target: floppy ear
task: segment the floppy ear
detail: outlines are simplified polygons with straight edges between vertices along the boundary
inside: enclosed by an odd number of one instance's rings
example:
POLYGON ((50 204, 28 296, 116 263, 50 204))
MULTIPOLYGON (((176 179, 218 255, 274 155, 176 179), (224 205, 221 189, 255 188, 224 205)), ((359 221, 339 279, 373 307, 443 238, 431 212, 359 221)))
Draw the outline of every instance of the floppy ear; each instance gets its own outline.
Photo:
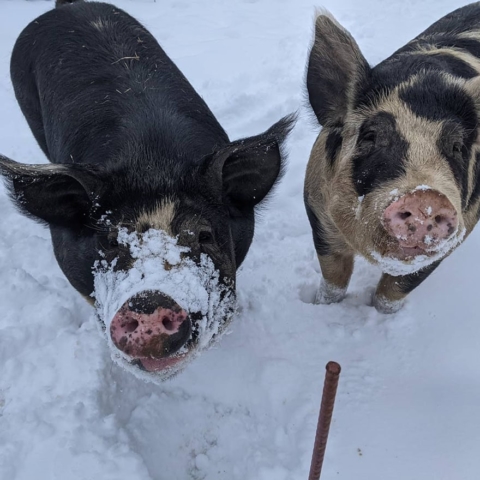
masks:
POLYGON ((0 174, 4 176, 12 199, 22 213, 48 224, 67 226, 84 223, 97 197, 103 188, 103 183, 94 170, 83 166, 50 164, 32 165, 18 163, 0 155, 0 174))
POLYGON ((285 155, 283 151, 283 143, 293 127, 295 120, 294 114, 282 119, 265 132, 259 135, 235 141, 216 153, 210 159, 205 173, 209 178, 209 186, 220 195, 227 202, 240 207, 253 207, 262 201, 281 178, 285 165, 285 155))
POLYGON ((347 112, 349 104, 353 103, 355 92, 367 82, 370 68, 354 39, 347 30, 340 26, 331 14, 322 10, 318 15, 315 22, 315 34, 313 44, 310 52, 307 70, 307 87, 309 102, 321 126, 331 125, 343 121, 347 112))

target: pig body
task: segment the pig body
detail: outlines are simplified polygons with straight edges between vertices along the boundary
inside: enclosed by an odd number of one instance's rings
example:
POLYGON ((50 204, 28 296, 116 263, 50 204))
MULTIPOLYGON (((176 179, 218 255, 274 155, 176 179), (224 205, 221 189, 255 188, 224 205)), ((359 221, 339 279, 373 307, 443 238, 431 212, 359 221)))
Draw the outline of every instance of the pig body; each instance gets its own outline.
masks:
POLYGON ((417 287, 472 230, 478 221, 480 209, 480 146, 478 142, 478 118, 480 103, 480 4, 476 3, 457 10, 441 19, 390 57, 373 68, 369 66, 351 35, 327 12, 320 12, 316 19, 314 42, 310 53, 307 74, 308 97, 316 117, 323 128, 312 149, 305 180, 304 200, 323 277, 317 297, 319 303, 339 302, 344 298, 353 269, 354 255, 360 255, 382 268, 383 272, 372 302, 380 312, 390 313, 400 309, 407 294, 417 287))
MULTIPOLYGON (((14 201, 22 212, 49 226, 56 258, 67 279, 87 300, 95 296, 95 272, 103 265, 105 270, 124 277, 134 270, 139 276, 128 284, 139 286, 123 298, 109 318, 102 318, 111 344, 123 361, 166 378, 206 343, 201 337, 203 317, 216 314, 194 302, 186 306, 185 287, 181 299, 176 298, 176 289, 169 285, 167 296, 162 280, 184 286, 185 262, 192 268, 204 268, 207 262, 214 269, 221 297, 234 298, 236 271, 246 256, 254 234, 254 211, 280 177, 284 163, 282 144, 292 125, 292 117, 284 118, 261 135, 232 142, 205 103, 147 30, 133 18, 111 4, 58 0, 56 9, 42 15, 25 28, 16 42, 11 59, 11 77, 18 102, 39 145, 51 163, 43 165, 21 164, 0 156, 0 172, 6 179, 14 201), (179 250, 174 256, 159 241, 143 255, 142 236, 159 231, 166 245, 179 250), (158 261, 155 270, 162 269, 169 274, 158 277, 160 284, 148 283, 149 271, 143 259, 153 257, 158 261)), ((213 337, 221 332, 230 319, 232 308, 223 308, 213 337)), ((208 291, 210 279, 200 286, 208 298, 216 292, 208 291)), ((112 296, 107 292, 101 302, 112 296)))

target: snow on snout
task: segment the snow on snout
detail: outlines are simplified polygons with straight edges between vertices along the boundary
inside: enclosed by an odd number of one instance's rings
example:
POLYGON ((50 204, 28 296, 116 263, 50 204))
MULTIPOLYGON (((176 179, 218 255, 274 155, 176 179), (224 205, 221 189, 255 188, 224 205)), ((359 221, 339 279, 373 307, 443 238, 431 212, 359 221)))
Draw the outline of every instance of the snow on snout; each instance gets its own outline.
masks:
POLYGON ((202 350, 206 348, 223 333, 225 324, 233 316, 235 301, 234 293, 219 281, 219 273, 216 269, 211 258, 202 253, 199 265, 188 257, 189 248, 177 245, 177 239, 169 236, 163 231, 151 229, 143 234, 128 233, 126 229, 119 229, 118 243, 129 248, 134 263, 128 271, 115 271, 116 258, 111 264, 104 260, 96 263, 94 270, 94 292, 96 312, 105 325, 105 333, 113 360, 121 366, 143 380, 154 382, 159 382, 177 373, 202 350), (193 325, 193 330, 196 334, 196 342, 188 350, 184 346, 179 353, 185 355, 185 360, 177 363, 173 367, 161 372, 145 372, 130 363, 131 359, 116 348, 109 334, 112 319, 126 301, 137 294, 149 290, 160 291, 171 298, 190 314, 201 312, 201 319, 193 325))
POLYGON ((391 238, 396 240, 396 250, 383 255, 376 251, 372 251, 372 256, 380 265, 383 271, 392 275, 403 275, 415 272, 442 258, 462 241, 465 234, 465 229, 460 227, 457 211, 446 196, 426 185, 421 185, 408 192, 399 196, 398 188, 390 193, 393 201, 384 209, 382 222, 386 232, 391 238))

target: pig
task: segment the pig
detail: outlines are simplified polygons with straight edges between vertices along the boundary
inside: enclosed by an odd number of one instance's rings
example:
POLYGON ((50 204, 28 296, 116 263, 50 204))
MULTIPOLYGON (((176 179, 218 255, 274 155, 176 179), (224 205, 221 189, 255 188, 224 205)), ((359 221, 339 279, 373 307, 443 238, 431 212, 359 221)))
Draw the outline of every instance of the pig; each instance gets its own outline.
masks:
POLYGON ((244 260, 254 236, 255 214, 281 177, 286 161, 284 142, 295 121, 291 114, 281 119, 262 134, 232 141, 199 95, 152 36, 139 22, 117 7, 107 3, 57 0, 55 8, 28 24, 15 43, 11 60, 11 76, 16 98, 40 148, 51 163, 34 165, 19 163, 1 155, 0 171, 20 212, 49 227, 55 256, 63 273, 78 292, 95 305, 115 361, 146 378, 164 379, 179 372, 198 352, 216 340, 228 324, 235 309, 236 272, 244 260))
POLYGON ((382 274, 371 302, 380 313, 392 313, 401 309, 407 295, 423 282, 438 266, 471 232, 478 220, 480 211, 480 147, 478 138, 480 97, 480 3, 474 3, 448 14, 375 67, 369 65, 350 33, 338 23, 330 13, 321 10, 316 16, 314 40, 309 54, 306 78, 308 101, 322 129, 313 146, 307 168, 304 186, 304 201, 322 274, 315 301, 324 304, 339 302, 345 297, 354 266, 354 257, 358 255, 381 268, 382 274))

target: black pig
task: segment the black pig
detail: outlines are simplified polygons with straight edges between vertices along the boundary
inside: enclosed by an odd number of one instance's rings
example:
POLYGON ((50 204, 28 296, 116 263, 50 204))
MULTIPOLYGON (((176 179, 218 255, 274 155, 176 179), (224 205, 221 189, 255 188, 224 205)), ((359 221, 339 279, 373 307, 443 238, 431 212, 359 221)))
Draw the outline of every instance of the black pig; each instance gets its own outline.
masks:
POLYGON ((23 213, 49 226, 57 262, 72 285, 87 299, 96 297, 99 314, 105 325, 108 339, 119 361, 164 378, 174 373, 224 329, 232 314, 236 272, 248 252, 254 233, 254 211, 279 179, 284 167, 282 145, 293 123, 293 117, 285 117, 261 135, 231 142, 209 108, 147 30, 138 21, 109 3, 57 0, 56 7, 28 25, 15 43, 11 61, 11 76, 17 100, 36 139, 51 164, 39 165, 21 164, 0 156, 0 172, 6 179, 14 202, 23 213), (158 262, 155 268, 148 269, 145 258, 158 262), (137 276, 124 284, 132 270, 137 276), (145 242, 149 245, 146 253, 141 250, 145 242))

